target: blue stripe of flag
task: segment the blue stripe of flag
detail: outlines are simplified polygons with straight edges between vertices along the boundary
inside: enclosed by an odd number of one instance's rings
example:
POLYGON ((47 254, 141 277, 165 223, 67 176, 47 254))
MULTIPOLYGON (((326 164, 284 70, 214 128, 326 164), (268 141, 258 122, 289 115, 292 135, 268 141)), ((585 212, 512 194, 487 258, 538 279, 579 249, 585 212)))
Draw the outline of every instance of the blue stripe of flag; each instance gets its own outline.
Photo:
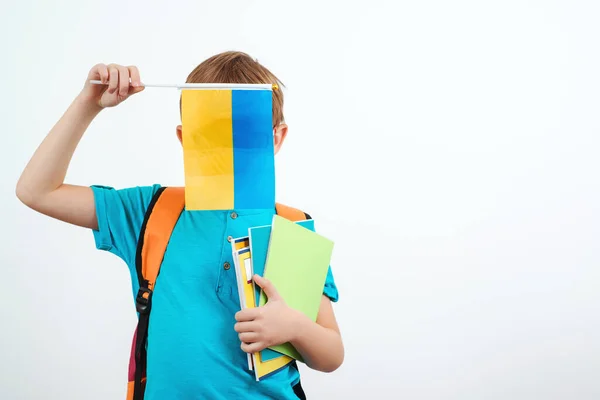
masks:
POLYGON ((268 90, 232 90, 232 108, 234 176, 234 207, 241 209, 264 209, 275 208, 275 175, 272 112, 272 92, 268 90))

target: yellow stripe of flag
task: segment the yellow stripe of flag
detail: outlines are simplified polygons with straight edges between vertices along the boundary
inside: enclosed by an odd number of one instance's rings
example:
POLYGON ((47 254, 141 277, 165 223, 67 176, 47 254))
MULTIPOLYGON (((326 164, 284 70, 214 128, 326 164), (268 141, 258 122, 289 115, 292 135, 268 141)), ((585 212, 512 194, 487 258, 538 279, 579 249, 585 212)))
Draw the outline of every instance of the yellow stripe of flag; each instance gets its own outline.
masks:
POLYGON ((232 108, 232 92, 228 90, 183 90, 182 95, 182 139, 184 151, 185 186, 185 196, 186 208, 191 210, 208 209, 234 209, 234 170, 232 108))

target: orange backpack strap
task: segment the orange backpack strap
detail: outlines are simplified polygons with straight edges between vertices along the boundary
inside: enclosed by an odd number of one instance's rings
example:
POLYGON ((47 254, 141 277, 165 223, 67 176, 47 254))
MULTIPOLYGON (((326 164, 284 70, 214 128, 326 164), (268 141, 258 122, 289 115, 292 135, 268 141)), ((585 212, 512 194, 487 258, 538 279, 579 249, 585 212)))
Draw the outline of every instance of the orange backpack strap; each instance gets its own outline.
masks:
POLYGON ((136 256, 136 267, 140 284, 147 281, 147 288, 151 291, 153 288, 160 269, 164 254, 172 232, 184 207, 185 201, 184 188, 176 187, 171 187, 167 188, 160 188, 152 200, 147 210, 144 222, 141 229, 136 256))
POLYGON ((185 204, 184 187, 162 187, 155 194, 146 212, 138 240, 136 256, 136 267, 139 284, 139 289, 136 299, 136 309, 139 314, 137 329, 134 336, 129 371, 128 400, 140 400, 144 398, 146 371, 146 345, 153 290, 156 282, 167 246, 174 228, 180 216, 185 204))
POLYGON ((312 219, 310 215, 300 210, 278 203, 276 203, 276 214, 293 222, 312 219))

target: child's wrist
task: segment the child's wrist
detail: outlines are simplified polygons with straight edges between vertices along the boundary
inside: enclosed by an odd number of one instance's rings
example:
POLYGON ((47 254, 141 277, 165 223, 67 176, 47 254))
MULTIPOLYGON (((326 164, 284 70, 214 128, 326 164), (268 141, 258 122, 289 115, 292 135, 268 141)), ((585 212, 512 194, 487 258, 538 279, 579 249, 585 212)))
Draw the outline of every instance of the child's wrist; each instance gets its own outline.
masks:
POLYGON ((295 310, 290 310, 294 313, 293 324, 293 330, 292 337, 290 341, 292 343, 296 342, 302 338, 307 329, 309 329, 313 322, 303 313, 299 311, 295 310))
POLYGON ((87 116, 94 117, 102 111, 103 109, 97 102, 96 100, 91 98, 84 93, 80 93, 74 100, 73 105, 81 112, 87 116))

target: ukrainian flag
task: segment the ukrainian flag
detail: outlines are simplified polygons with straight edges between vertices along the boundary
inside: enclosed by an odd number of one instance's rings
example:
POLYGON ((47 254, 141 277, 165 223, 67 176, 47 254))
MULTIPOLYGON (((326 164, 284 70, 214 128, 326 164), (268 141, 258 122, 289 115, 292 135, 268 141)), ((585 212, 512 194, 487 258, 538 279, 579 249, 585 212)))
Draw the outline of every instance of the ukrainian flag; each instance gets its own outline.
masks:
POLYGON ((186 209, 191 210, 268 209, 275 207, 275 171, 272 114, 272 91, 267 89, 182 89, 182 136, 184 156, 186 209))

